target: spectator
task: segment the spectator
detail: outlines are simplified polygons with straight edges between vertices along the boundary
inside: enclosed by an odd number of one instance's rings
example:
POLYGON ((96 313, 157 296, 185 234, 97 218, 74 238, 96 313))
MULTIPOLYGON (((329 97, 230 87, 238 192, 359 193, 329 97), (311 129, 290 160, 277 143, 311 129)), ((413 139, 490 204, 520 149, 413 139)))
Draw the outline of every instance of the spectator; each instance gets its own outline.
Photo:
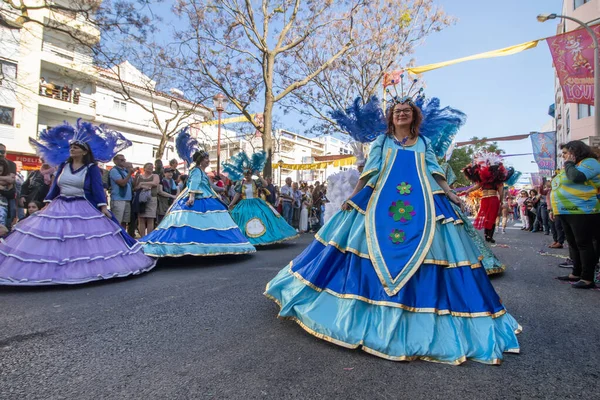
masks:
POLYGON ((530 206, 528 206, 528 212, 530 228, 531 233, 538 232, 542 229, 539 229, 538 208, 539 208, 540 196, 537 190, 533 189, 529 190, 530 200, 530 206))
MULTIPOLYGON (((549 218, 549 224, 551 231, 553 239, 553 243, 548 246, 550 248, 563 248, 564 246, 565 236, 561 221, 557 218, 549 218)), ((546 201, 549 207, 551 204, 551 187, 550 182, 546 182, 550 186, 547 192, 546 197, 546 201)), ((548 211, 550 215, 552 212, 551 208, 548 211)), ((572 265, 571 263, 567 265, 572 265)))
POLYGON ((154 226, 157 215, 157 203, 158 187, 160 183, 159 176, 155 173, 153 173, 153 163, 145 163, 143 173, 137 176, 134 185, 135 195, 138 205, 143 204, 143 210, 140 208, 138 212, 138 229, 141 237, 145 236, 154 230, 154 226))
POLYGON ((302 201, 302 193, 299 189, 298 183, 294 182, 292 185, 293 205, 292 226, 297 230, 299 229, 299 225, 301 209, 302 201))
POLYGON ((179 182, 179 178, 181 175, 181 174, 178 169, 178 163, 177 159, 172 159, 169 161, 169 165, 170 167, 173 171, 173 179, 177 182, 179 182))
POLYGON ((158 186, 158 196, 157 223, 160 223, 166 214, 168 210, 173 203, 174 199, 176 199, 179 192, 179 190, 173 178, 173 170, 169 167, 164 169, 164 177, 161 181, 161 185, 158 186))
MULTIPOLYGON (((9 199, 15 198, 15 192, 16 192, 14 183, 12 184, 6 184, 2 183, 4 184, 0 184, 0 225, 4 225, 8 227, 9 217, 9 199)), ((6 159, 2 159, 0 162, 0 177, 8 176, 9 172, 8 164, 6 159)))
POLYGON ((182 190, 186 187, 188 176, 189 175, 181 174, 180 174, 178 182, 178 186, 179 192, 184 191, 182 190))
POLYGON ((276 197, 276 192, 275 187, 272 182, 272 178, 267 176, 266 181, 267 183, 266 188, 270 193, 267 197, 266 199, 270 204, 274 206, 275 205, 276 197))
POLYGON ((21 161, 15 161, 17 172, 15 178, 16 199, 17 215, 17 220, 22 220, 25 216, 25 210, 26 204, 21 203, 21 195, 22 187, 24 183, 25 179, 23 175, 22 176, 22 171, 23 165, 21 161))
POLYGON ((21 188, 21 200, 22 204, 26 205, 33 201, 43 202, 50 189, 54 176, 55 168, 47 164, 42 160, 41 170, 30 172, 27 178, 21 188))
POLYGON ((44 77, 41 77, 40 79, 40 83, 39 94, 41 95, 45 95, 46 93, 47 82, 46 81, 44 77))
POLYGON ((41 210, 44 206, 45 205, 41 202, 37 201, 32 201, 27 204, 27 213, 25 217, 25 218, 32 215, 37 212, 41 210))
POLYGON ((528 193, 526 190, 522 190, 519 195, 517 201, 519 208, 520 214, 520 218, 523 226, 522 226, 521 230, 529 230, 529 220, 528 216, 527 207, 529 199, 528 193))
POLYGON ((598 197, 598 192, 600 188, 600 163, 597 156, 592 149, 581 141, 575 140, 561 146, 564 168, 552 181, 552 194, 551 198, 552 208, 551 218, 558 218, 562 224, 569 247, 569 254, 573 264, 573 270, 570 275, 557 277, 559 280, 575 282, 571 287, 582 289, 595 288, 594 273, 598 258, 597 251, 594 246, 594 239, 598 239, 600 222, 600 201, 598 197))
POLYGON ((163 160, 157 159, 154 163, 154 171, 153 173, 159 176, 159 180, 162 180, 164 177, 164 167, 162 161, 163 160))
POLYGON ((116 154, 113 159, 115 166, 109 171, 109 176, 111 195, 110 208, 119 224, 125 229, 131 221, 131 202, 133 198, 132 183, 132 179, 133 167, 131 163, 127 163, 126 158, 121 154, 116 154))
MULTIPOLYGON (((10 160, 6 159, 6 155, 7 151, 5 145, 0 143, 0 160, 6 161, 8 165, 8 170, 7 174, 0 176, 0 185, 7 187, 12 187, 15 182, 17 170, 16 169, 16 164, 10 160)), ((8 198, 8 210, 7 223, 6 228, 10 231, 12 227, 12 222, 16 217, 17 213, 16 192, 17 191, 13 191, 12 198, 8 198)))
POLYGON ((292 205, 293 201, 294 201, 292 184, 292 180, 289 176, 285 181, 287 183, 281 188, 280 195, 282 206, 282 211, 283 217, 289 225, 292 225, 293 212, 292 205))

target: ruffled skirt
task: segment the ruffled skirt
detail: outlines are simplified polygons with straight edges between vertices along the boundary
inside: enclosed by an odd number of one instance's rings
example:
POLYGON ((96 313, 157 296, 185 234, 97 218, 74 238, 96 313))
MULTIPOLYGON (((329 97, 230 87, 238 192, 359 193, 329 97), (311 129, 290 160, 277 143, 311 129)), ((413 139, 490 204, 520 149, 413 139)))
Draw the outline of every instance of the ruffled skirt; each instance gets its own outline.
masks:
POLYGON ((192 207, 186 206, 187 196, 180 196, 175 202, 167 214, 155 230, 146 236, 140 239, 146 254, 156 257, 175 257, 188 255, 197 256, 211 256, 229 254, 243 254, 252 253, 256 251, 234 222, 223 203, 215 198, 206 198, 196 199, 192 207))
POLYGON ((155 265, 155 261, 143 254, 140 244, 126 237, 120 226, 103 214, 83 198, 68 198, 58 197, 49 204, 47 208, 32 215, 18 223, 11 234, 0 243, 0 285, 30 285, 75 284, 139 274, 151 270, 155 265))
POLYGON ((462 221, 445 197, 436 195, 434 199, 437 220, 433 240, 424 260, 416 272, 396 294, 389 295, 378 276, 370 257, 366 237, 364 208, 359 204, 351 211, 337 213, 320 231, 311 245, 280 272, 267 286, 265 294, 280 306, 280 317, 293 319, 308 332, 317 337, 348 348, 360 348, 369 353, 391 360, 404 361, 418 359, 454 364, 459 364, 469 359, 490 364, 500 364, 504 352, 519 352, 519 345, 515 334, 521 331, 518 323, 506 311, 482 267, 480 251, 465 231, 462 221))
POLYGON ((290 226, 278 212, 264 200, 257 198, 252 199, 243 199, 237 204, 231 212, 233 218, 249 241, 255 246, 259 246, 273 244, 297 238, 298 234, 294 228, 290 226))

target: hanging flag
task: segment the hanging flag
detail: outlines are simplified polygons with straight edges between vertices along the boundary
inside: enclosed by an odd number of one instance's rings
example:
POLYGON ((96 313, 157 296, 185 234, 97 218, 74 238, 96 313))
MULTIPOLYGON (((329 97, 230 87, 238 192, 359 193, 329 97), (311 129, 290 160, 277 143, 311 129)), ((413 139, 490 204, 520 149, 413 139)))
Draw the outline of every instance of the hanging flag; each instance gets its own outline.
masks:
POLYGON ((400 82, 402 73, 405 72, 402 70, 397 70, 393 71, 384 73, 383 86, 384 88, 392 85, 397 84, 400 82))
POLYGON ((549 132, 536 132, 531 134, 530 136, 532 144, 534 158, 538 166, 541 175, 546 176, 552 176, 554 169, 555 171, 556 149, 556 131, 551 131, 549 132))
MULTIPOLYGON (((593 88, 594 84, 594 56, 593 41, 591 35, 583 28, 548 38, 547 40, 552 56, 555 68, 561 85, 565 103, 574 103, 594 105, 594 92, 593 88)), ((600 36, 600 24, 590 28, 595 32, 596 36, 600 36)))

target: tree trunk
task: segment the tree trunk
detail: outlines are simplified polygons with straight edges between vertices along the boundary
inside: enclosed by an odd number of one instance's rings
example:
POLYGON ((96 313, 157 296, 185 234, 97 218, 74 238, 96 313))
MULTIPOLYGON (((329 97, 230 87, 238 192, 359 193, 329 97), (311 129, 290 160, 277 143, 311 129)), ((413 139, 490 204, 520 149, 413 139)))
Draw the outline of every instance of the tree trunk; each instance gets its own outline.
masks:
POLYGON ((169 139, 167 134, 166 133, 162 133, 161 141, 160 142, 155 157, 156 160, 162 160, 164 153, 165 149, 169 139))
POLYGON ((267 154, 267 159, 263 174, 264 177, 272 177, 272 158, 273 152, 272 145, 273 141, 272 134, 272 114, 274 105, 273 82, 274 55, 268 53, 264 59, 266 63, 263 70, 265 83, 265 101, 263 115, 264 119, 263 126, 263 136, 262 134, 263 149, 267 154))

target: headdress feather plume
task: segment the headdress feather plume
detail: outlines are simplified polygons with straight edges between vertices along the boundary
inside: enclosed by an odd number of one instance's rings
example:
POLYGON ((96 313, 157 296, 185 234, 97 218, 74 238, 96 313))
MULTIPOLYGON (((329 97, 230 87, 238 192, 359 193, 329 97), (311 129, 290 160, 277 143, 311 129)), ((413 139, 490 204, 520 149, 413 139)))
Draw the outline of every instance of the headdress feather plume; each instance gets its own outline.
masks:
POLYGON ((235 181, 239 181, 243 179, 246 171, 250 170, 254 173, 260 173, 265 167, 267 157, 266 152, 262 151, 254 154, 250 157, 243 151, 232 157, 230 161, 221 163, 223 167, 222 171, 226 173, 231 180, 235 181))
POLYGON ((187 163, 187 165, 191 165, 193 161, 192 158, 193 154, 199 149, 199 143, 196 139, 191 136, 189 126, 182 129, 178 134, 175 141, 177 153, 179 157, 187 163))
POLYGON ((30 145, 35 148, 38 155, 47 163, 51 165, 56 166, 66 161, 69 157, 69 149, 71 144, 77 144, 91 151, 95 159, 101 162, 109 162, 116 154, 132 145, 132 142, 127 139, 119 132, 110 130, 105 126, 96 126, 89 122, 85 122, 80 119, 78 119, 75 127, 66 122, 51 129, 42 130, 37 140, 32 138, 29 139, 30 145))

